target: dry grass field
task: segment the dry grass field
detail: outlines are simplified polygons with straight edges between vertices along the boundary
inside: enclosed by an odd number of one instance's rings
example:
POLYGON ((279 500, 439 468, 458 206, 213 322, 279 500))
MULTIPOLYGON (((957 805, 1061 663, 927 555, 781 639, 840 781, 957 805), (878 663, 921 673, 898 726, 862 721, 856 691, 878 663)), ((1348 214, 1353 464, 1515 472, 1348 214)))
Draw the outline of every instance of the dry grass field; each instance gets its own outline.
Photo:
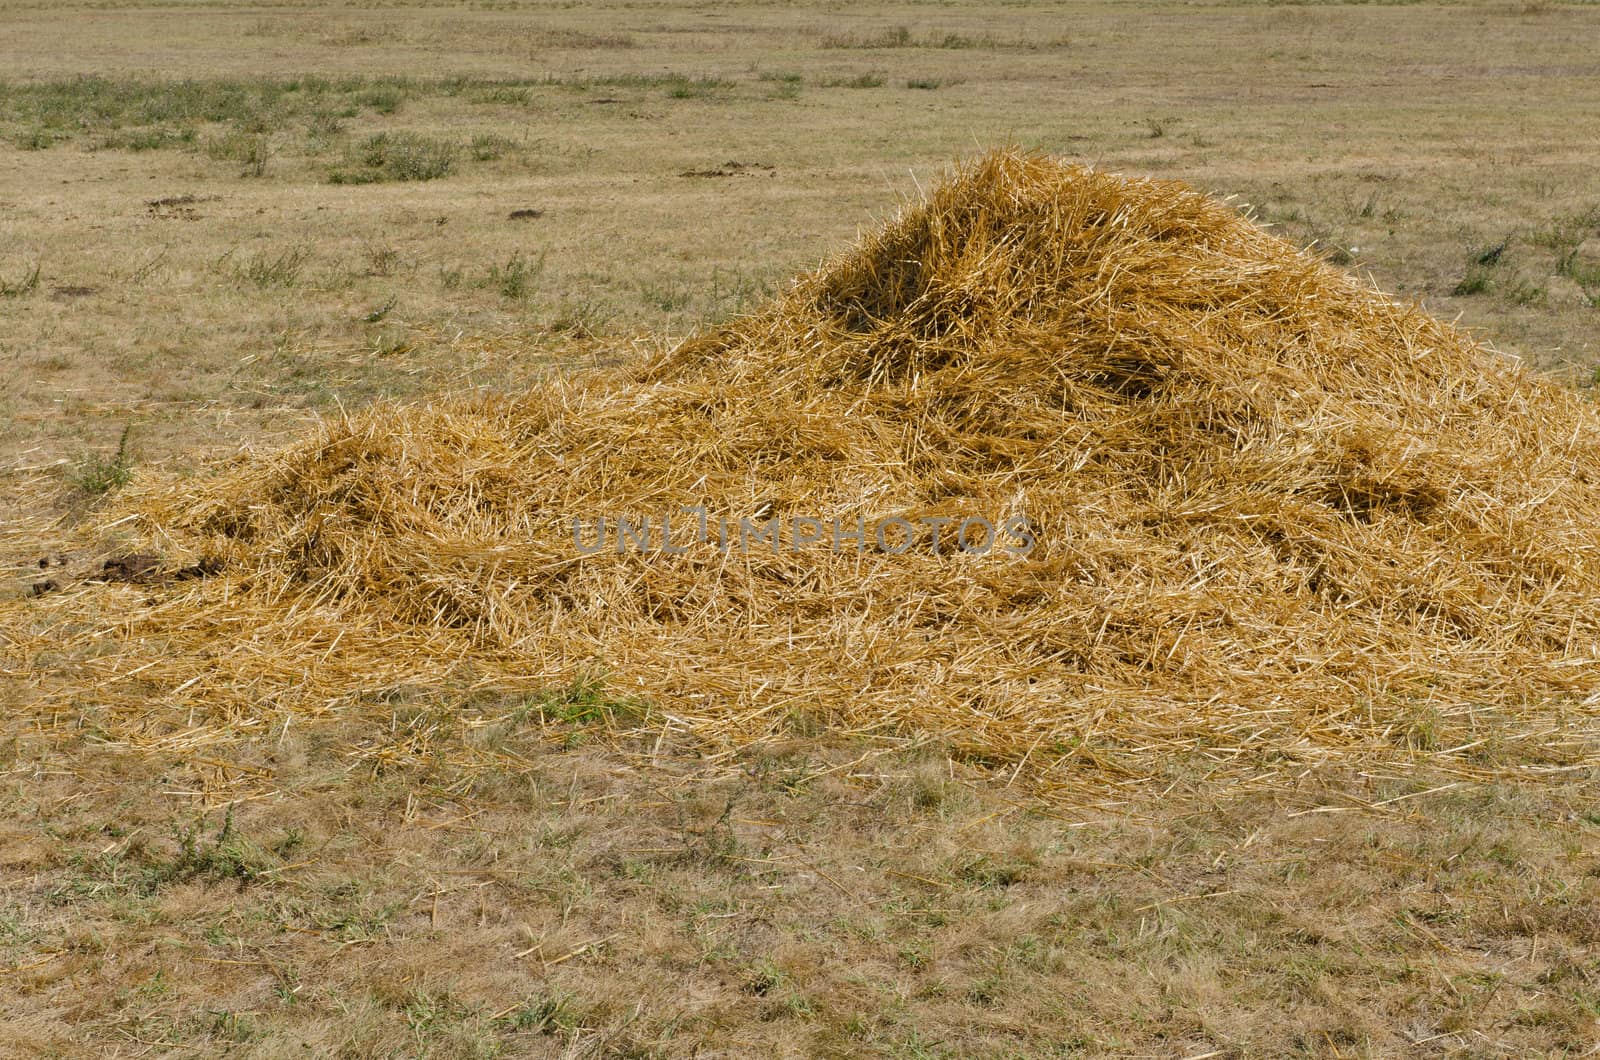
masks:
MULTIPOLYGON (((1086 2, 794 4, 723 2, 262 3, 0 1, 0 596, 25 598, 45 556, 142 474, 195 474, 217 456, 278 445, 344 409, 479 390, 516 393, 588 365, 617 363, 755 307, 961 157, 1007 143, 1231 197, 1279 233, 1586 392, 1600 375, 1600 6, 1529 0, 1452 4, 1086 2)), ((1270 784, 1220 785, 1200 763, 1175 762, 1159 789, 1084 782, 1072 797, 1036 789, 1025 762, 976 762, 931 739, 845 736, 798 723, 781 739, 719 747, 610 725, 619 703, 584 685, 518 704, 422 688, 375 726, 370 717, 255 733, 203 751, 135 749, 98 728, 91 690, 79 716, 46 729, 16 709, 29 678, 0 641, 0 1056, 1576 1057, 1600 1052, 1600 789, 1592 768, 1556 768, 1534 748, 1505 747, 1482 773, 1328 765, 1281 770, 1270 784), (451 746, 495 755, 504 767, 484 771, 451 746)), ((1439 738, 1421 721, 1406 737, 1426 752, 1439 738)))

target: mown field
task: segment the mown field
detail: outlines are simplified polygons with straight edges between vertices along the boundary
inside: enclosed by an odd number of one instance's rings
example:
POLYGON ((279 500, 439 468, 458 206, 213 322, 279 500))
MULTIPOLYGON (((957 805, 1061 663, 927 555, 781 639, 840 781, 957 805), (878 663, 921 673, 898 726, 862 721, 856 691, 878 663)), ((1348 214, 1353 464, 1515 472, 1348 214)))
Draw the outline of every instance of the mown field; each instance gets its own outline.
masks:
MULTIPOLYGON (((0 593, 25 597, 56 542, 141 473, 192 473, 217 456, 286 441, 316 420, 381 399, 537 387, 554 374, 624 359, 757 305, 962 156, 1007 142, 1234 197, 1264 223, 1579 388, 1600 371, 1599 6, 1536 0, 1463 4, 650 4, 67 4, 0 1, 0 593)), ((419 689, 380 729, 338 721, 241 738, 224 751, 139 753, 96 730, 92 689, 71 737, 4 706, 28 681, 0 651, 0 1055, 491 1056, 1581 1056, 1600 1045, 1600 802, 1592 770, 1550 770, 1535 749, 1505 748, 1479 778, 1429 771, 1426 721, 1401 736, 1420 752, 1414 771, 1298 766, 1246 787, 1217 785, 1200 764, 1175 763, 1161 791, 1085 778, 1078 796, 1041 797, 1022 766, 958 760, 936 741, 845 738, 799 724, 784 741, 723 748, 618 733, 607 692, 580 685, 514 703, 419 689), (472 767, 451 743, 498 755, 503 769, 472 767)))

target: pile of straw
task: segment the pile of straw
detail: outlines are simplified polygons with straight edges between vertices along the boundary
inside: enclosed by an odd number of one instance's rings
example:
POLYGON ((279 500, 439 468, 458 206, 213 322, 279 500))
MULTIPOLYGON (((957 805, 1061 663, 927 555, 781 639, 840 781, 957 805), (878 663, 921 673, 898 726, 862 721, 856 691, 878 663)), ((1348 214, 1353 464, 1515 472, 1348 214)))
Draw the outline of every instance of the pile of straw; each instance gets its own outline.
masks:
POLYGON ((1486 745, 1521 741, 1547 761, 1589 761, 1600 659, 1600 419, 1588 404, 1179 184, 1122 177, 1008 151, 977 160, 758 313, 709 330, 630 368, 528 393, 355 413, 281 453, 246 455, 201 481, 146 483, 110 519, 175 565, 221 559, 220 575, 159 585, 96 585, 5 606, 6 663, 33 716, 88 711, 116 739, 197 743, 309 716, 378 711, 411 692, 531 695, 603 668, 615 693, 651 705, 653 722, 736 744, 800 725, 844 731, 935 735, 975 754, 1041 766, 1148 776, 1172 755, 1253 767, 1355 754, 1432 755, 1470 770, 1486 745), (649 523, 651 548, 593 549, 598 519, 649 523), (1013 546, 965 552, 951 544, 959 522, 977 515, 1013 546), (904 552, 876 548, 875 524, 903 517, 921 534, 904 552), (739 519, 763 528, 778 516, 782 539, 738 544, 739 519), (823 540, 793 547, 794 519, 825 526, 823 540), (919 519, 952 518, 937 555, 919 519), (658 548, 660 516, 673 516, 672 552, 658 548), (1025 519, 1033 548, 1002 529, 1025 519), (848 535, 864 519, 864 549, 848 535))

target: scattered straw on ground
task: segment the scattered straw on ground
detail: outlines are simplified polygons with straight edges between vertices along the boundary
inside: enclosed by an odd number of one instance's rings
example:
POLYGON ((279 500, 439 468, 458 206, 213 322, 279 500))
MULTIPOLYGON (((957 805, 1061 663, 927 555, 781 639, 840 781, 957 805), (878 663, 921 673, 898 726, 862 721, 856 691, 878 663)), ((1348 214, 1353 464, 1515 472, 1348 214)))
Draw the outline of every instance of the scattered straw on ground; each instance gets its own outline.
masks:
POLYGON ((248 455, 200 480, 135 483, 101 527, 181 564, 221 558, 223 573, 159 585, 87 585, 2 606, 0 630, 17 709, 36 719, 89 718, 109 739, 184 746, 433 695, 450 704, 535 693, 604 670, 613 697, 647 706, 651 722, 734 745, 795 727, 937 736, 966 751, 1050 770, 1139 779, 1177 758, 1249 773, 1342 756, 1429 757, 1461 769, 1589 763, 1600 705, 1600 419, 1586 402, 1256 227, 1235 210, 1171 182, 1129 179, 1034 156, 1001 152, 973 163, 769 306, 631 367, 521 395, 362 411, 281 452, 248 455), (977 515, 1000 529, 998 545, 980 556, 954 546, 959 522, 977 515), (919 530, 905 552, 878 551, 873 527, 897 516, 919 530), (615 548, 618 516, 651 526, 650 550, 615 548), (781 541, 739 547, 740 518, 763 530, 777 516, 781 541), (1025 556, 1003 524, 1020 518, 1037 543, 1025 556), (951 518, 937 555, 923 519, 951 518), (833 534, 866 520, 866 550, 833 534), (660 517, 673 516, 673 549, 660 549, 660 517), (589 554, 604 518, 607 548, 589 554))

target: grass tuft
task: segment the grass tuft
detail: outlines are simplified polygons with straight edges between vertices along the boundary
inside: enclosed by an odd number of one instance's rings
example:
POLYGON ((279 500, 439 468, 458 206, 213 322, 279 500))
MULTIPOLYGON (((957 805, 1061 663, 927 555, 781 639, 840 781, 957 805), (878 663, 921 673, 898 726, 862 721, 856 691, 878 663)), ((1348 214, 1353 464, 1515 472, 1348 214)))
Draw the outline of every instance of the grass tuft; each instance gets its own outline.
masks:
POLYGON ((1491 285, 1491 277, 1488 268, 1484 266, 1474 265, 1452 290, 1452 294, 1456 296, 1471 296, 1487 292, 1491 285))
POLYGON ((35 263, 16 280, 11 280, 0 278, 0 297, 13 298, 21 297, 32 293, 38 289, 41 275, 41 267, 39 263, 35 263))
POLYGON ((242 176, 260 177, 265 174, 267 163, 272 152, 270 138, 267 134, 256 132, 231 131, 207 141, 205 147, 206 154, 214 160, 240 163, 242 176))
POLYGON ((545 258, 542 251, 536 259, 530 260, 517 250, 502 264, 491 265, 484 280, 484 285, 495 290, 503 297, 512 301, 523 301, 532 296, 536 280, 543 271, 545 258))
POLYGON ((234 265, 232 272, 238 282, 262 289, 273 288, 294 288, 300 284, 304 268, 311 256, 311 248, 305 245, 295 245, 279 251, 261 251, 234 265))
POLYGON ((951 31, 931 31, 918 35, 905 25, 897 25, 872 34, 848 33, 828 33, 819 38, 819 46, 824 49, 836 50, 879 50, 916 48, 954 50, 987 49, 1033 49, 1038 45, 1022 37, 1004 41, 989 34, 975 36, 951 31))
POLYGON ((353 152, 347 167, 334 170, 328 178, 332 184, 361 184, 393 181, 397 182, 426 181, 443 178, 452 171, 459 153, 459 146, 449 141, 414 133, 396 133, 384 132, 369 137, 353 152))
POLYGON ((882 87, 886 82, 882 75, 874 73, 864 73, 848 77, 830 79, 822 82, 822 87, 838 87, 856 89, 866 89, 882 87))
POLYGON ((683 77, 679 76, 667 79, 667 96, 676 99, 696 99, 710 97, 734 86, 735 83, 727 79, 711 77, 683 77))
POLYGON ((124 426, 116 451, 109 459, 94 455, 84 458, 77 466, 72 477, 74 484, 85 494, 92 496, 101 496, 123 487, 131 480, 133 460, 129 447, 131 428, 131 424, 124 426))
POLYGON ((244 838, 236 828, 234 810, 230 804, 225 814, 221 828, 208 844, 200 824, 180 830, 178 838, 179 848, 177 856, 163 868, 166 879, 181 880, 202 877, 214 879, 247 881, 255 879, 270 866, 272 859, 258 847, 244 838))
POLYGON ((494 161, 519 150, 519 144, 510 138, 494 134, 478 134, 472 139, 468 148, 469 155, 476 161, 494 161))
POLYGON ((564 686, 546 692, 529 701, 523 712, 537 712, 543 721, 582 726, 596 724, 615 725, 620 722, 639 721, 649 713, 648 705, 640 700, 625 696, 618 696, 608 691, 605 677, 598 675, 585 675, 564 686))

